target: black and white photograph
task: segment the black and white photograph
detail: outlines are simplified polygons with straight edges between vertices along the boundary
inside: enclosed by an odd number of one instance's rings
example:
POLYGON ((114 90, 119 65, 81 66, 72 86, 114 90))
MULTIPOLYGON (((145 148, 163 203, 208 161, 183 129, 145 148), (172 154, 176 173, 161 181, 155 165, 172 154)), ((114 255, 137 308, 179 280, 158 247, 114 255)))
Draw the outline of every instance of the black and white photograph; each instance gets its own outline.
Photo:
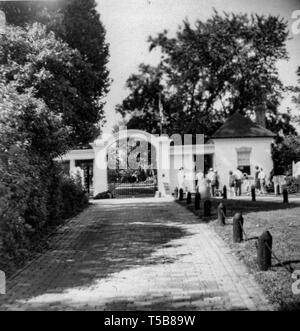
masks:
POLYGON ((98 324, 104 327, 194 327, 200 323, 200 314, 209 311, 300 311, 300 0, 32 0, 28 1, 0 1, 0 311, 98 311, 107 314, 98 324))

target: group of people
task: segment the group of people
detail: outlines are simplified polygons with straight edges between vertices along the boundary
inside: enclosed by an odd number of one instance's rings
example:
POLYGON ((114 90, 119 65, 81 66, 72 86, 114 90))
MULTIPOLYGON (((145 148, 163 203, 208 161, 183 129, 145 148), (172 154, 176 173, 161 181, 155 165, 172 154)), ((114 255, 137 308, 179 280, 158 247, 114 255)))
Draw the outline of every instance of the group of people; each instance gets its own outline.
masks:
MULTIPOLYGON (((250 195, 251 188, 253 184, 250 179, 250 176, 246 173, 242 173, 242 172, 238 167, 234 172, 232 171, 229 172, 229 187, 231 196, 241 196, 242 194, 242 186, 244 185, 247 194, 250 195)), ((262 195, 266 194, 267 181, 266 180, 266 174, 263 169, 256 166, 255 169, 254 185, 257 194, 262 194, 262 195)))
POLYGON ((267 181, 267 177, 265 172, 264 172, 263 168, 259 168, 257 165, 255 168, 255 188, 258 194, 259 193, 263 195, 266 194, 267 181))
POLYGON ((206 176, 201 171, 196 174, 196 187, 199 192, 203 195, 209 195, 213 197, 214 197, 219 194, 219 184, 220 186, 219 176, 217 171, 211 168, 207 174, 206 176))
MULTIPOLYGON (((206 175, 200 171, 196 174, 196 189, 201 195, 214 197, 222 195, 222 193, 220 190, 220 181, 218 172, 211 167, 206 175)), ((247 173, 243 173, 238 167, 235 171, 229 171, 229 191, 231 196, 241 196, 244 187, 246 194, 250 195, 252 184, 253 186, 253 181, 247 173)), ((267 176, 263 169, 256 166, 255 171, 254 184, 257 194, 266 194, 267 180, 266 181, 267 176)), ((179 187, 185 189, 185 183, 184 185, 185 177, 184 168, 180 168, 178 176, 179 187)))
MULTIPOLYGON (((204 198, 216 190, 219 186, 219 181, 218 177, 217 172, 213 172, 212 169, 211 170, 207 176, 205 176, 203 172, 199 171, 196 175, 195 177, 196 181, 196 186, 198 193, 199 191, 204 198)), ((188 191, 187 186, 187 184, 186 186, 188 180, 193 180, 193 178, 189 178, 189 177, 185 172, 184 168, 183 167, 179 169, 178 176, 178 181, 179 189, 181 188, 186 192, 188 191)))

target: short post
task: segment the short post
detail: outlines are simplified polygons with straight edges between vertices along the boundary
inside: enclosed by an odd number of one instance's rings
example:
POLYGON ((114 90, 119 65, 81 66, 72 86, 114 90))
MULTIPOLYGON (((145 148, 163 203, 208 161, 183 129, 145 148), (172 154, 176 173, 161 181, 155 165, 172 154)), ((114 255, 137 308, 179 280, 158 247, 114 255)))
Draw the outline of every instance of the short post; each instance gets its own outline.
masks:
POLYGON ((271 267, 272 263, 272 253, 271 255, 272 247, 272 237, 269 231, 265 231, 258 239, 257 254, 257 258, 259 269, 262 271, 266 271, 271 267))
POLYGON ((252 201, 255 202, 256 200, 256 190, 254 185, 252 185, 251 188, 251 193, 252 201))
POLYGON ((218 210, 218 221, 219 225, 225 226, 223 225, 225 225, 226 217, 226 208, 224 204, 222 203, 220 203, 217 210, 218 210))
POLYGON ((194 200, 195 204, 195 210, 199 210, 200 209, 200 205, 201 197, 200 193, 197 191, 195 195, 195 202, 194 200))
POLYGON ((243 241, 243 227, 244 221, 243 217, 241 213, 236 213, 233 219, 233 242, 235 243, 239 243, 243 241))
POLYGON ((227 200, 227 189, 226 184, 223 188, 223 199, 226 200, 227 200))
POLYGON ((192 201, 192 196, 191 192, 189 192, 187 193, 187 197, 186 201, 187 205, 190 205, 192 201))
POLYGON ((210 217, 211 215, 211 201, 209 200, 205 200, 204 205, 204 216, 206 217, 210 217))
POLYGON ((289 202, 288 191, 285 187, 283 190, 283 194, 282 192, 283 196, 283 202, 284 204, 288 204, 289 202))
POLYGON ((183 201, 184 197, 184 192, 182 188, 179 190, 179 201, 183 201))

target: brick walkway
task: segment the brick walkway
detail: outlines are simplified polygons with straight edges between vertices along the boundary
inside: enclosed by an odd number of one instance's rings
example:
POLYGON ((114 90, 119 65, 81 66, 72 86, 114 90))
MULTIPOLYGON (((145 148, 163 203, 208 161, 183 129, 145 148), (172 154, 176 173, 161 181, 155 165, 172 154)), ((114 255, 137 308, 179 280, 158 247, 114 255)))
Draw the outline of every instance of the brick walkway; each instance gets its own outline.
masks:
POLYGON ((0 310, 191 310, 259 310, 271 309, 260 289, 243 264, 234 257, 229 249, 210 227, 200 223, 196 217, 177 204, 166 200, 137 200, 110 200, 98 202, 59 230, 58 234, 53 238, 50 250, 34 261, 8 282, 7 295, 0 297, 0 310))

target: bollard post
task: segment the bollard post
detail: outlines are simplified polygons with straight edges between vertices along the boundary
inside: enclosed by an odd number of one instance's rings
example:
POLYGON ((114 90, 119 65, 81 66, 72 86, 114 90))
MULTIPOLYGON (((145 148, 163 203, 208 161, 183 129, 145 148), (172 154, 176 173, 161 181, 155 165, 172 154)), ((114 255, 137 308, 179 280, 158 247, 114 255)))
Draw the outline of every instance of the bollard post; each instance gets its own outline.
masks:
POLYGON ((195 210, 199 210, 200 208, 201 196, 199 192, 197 191, 195 195, 195 202, 194 200, 195 204, 195 210))
POLYGON ((235 243, 239 243, 243 241, 243 227, 244 221, 243 217, 241 213, 236 213, 233 219, 233 242, 235 243))
POLYGON ((187 205, 190 205, 192 201, 192 196, 191 192, 189 192, 187 193, 187 197, 186 201, 187 205))
POLYGON ((223 199, 226 200, 227 200, 227 189, 226 184, 223 188, 223 199))
POLYGON ((205 200, 204 205, 204 216, 206 217, 210 217, 211 215, 211 201, 209 200, 205 200))
POLYGON ((218 221, 219 225, 225 226, 223 225, 225 225, 226 217, 226 208, 224 204, 222 203, 220 203, 217 209, 218 211, 218 221))
POLYGON ((184 192, 182 188, 179 190, 179 201, 183 201, 184 197, 184 192))
POLYGON ((251 188, 251 193, 252 201, 255 202, 256 200, 256 190, 254 184, 251 188))
POLYGON ((272 237, 269 231, 265 231, 258 239, 257 252, 257 258, 259 269, 262 271, 266 271, 271 267, 272 263, 272 256, 271 252, 272 248, 272 237))
POLYGON ((283 202, 284 204, 288 204, 289 202, 288 191, 285 187, 282 194, 283 194, 283 202))

